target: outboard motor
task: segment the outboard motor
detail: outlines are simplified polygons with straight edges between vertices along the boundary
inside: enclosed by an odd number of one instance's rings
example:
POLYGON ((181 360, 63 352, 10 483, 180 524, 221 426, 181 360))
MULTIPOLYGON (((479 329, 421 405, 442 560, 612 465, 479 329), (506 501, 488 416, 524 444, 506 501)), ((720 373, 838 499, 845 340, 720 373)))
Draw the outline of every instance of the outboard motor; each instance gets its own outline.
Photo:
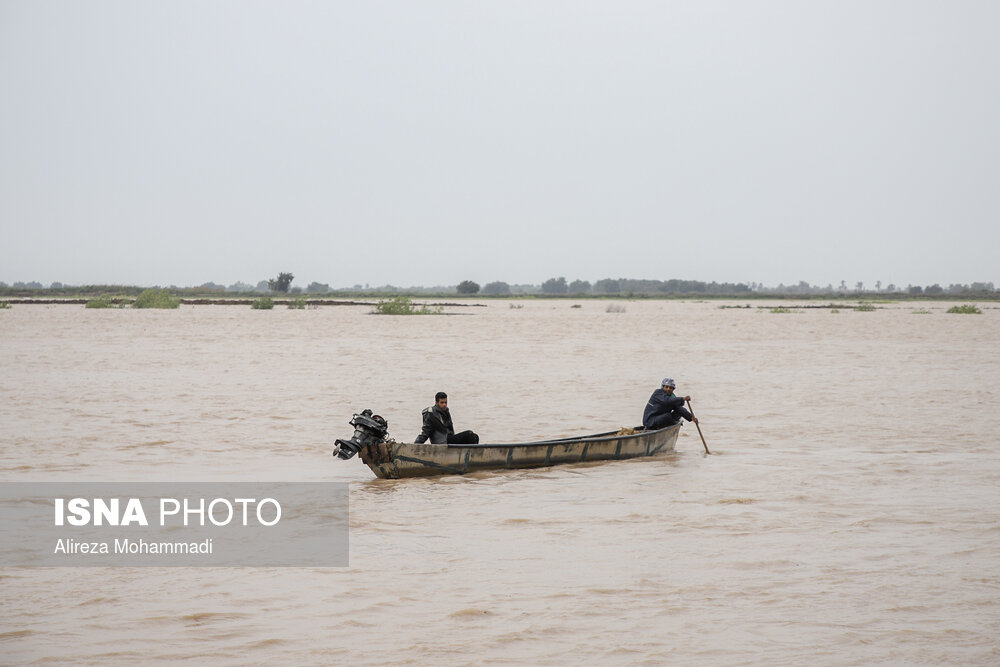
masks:
POLYGON ((380 443, 388 438, 387 421, 379 415, 373 415, 372 410, 366 409, 360 414, 354 414, 350 424, 355 427, 354 435, 349 439, 337 439, 332 454, 342 460, 346 460, 351 458, 367 445, 380 443))

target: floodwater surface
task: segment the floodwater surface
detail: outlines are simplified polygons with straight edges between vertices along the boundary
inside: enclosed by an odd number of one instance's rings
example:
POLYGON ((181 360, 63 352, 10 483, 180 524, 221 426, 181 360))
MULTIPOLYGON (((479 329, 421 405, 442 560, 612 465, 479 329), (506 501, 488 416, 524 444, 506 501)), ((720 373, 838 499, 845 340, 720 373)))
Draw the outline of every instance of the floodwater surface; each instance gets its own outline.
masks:
POLYGON ((0 664, 159 664, 552 664, 1000 664, 1000 347, 1000 310, 985 304, 982 315, 949 315, 946 304, 885 304, 873 312, 719 308, 739 302, 533 300, 447 308, 445 316, 374 316, 366 306, 263 311, 234 306, 182 306, 178 311, 87 310, 80 306, 18 306, 0 312, 0 481, 350 481, 350 567, 342 568, 0 568, 0 664), (691 397, 712 455, 706 456, 694 425, 685 424, 675 453, 659 458, 401 481, 379 480, 359 461, 331 458, 333 439, 351 435, 350 415, 368 407, 388 418, 391 436, 412 441, 435 391, 447 390, 457 429, 474 428, 484 441, 510 442, 601 432, 638 424, 648 395, 667 374, 691 397))

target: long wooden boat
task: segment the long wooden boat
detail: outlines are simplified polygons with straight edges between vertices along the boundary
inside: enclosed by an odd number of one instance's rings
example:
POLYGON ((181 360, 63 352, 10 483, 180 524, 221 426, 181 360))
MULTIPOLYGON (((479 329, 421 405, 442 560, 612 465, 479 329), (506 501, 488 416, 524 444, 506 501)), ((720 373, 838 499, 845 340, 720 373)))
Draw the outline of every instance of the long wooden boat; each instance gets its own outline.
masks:
POLYGON ((527 443, 458 445, 418 444, 392 441, 369 442, 359 449, 360 458, 380 478, 394 479, 468 473, 477 471, 544 467, 560 464, 604 460, 615 460, 659 455, 673 451, 680 428, 679 424, 651 431, 638 428, 590 435, 527 443))

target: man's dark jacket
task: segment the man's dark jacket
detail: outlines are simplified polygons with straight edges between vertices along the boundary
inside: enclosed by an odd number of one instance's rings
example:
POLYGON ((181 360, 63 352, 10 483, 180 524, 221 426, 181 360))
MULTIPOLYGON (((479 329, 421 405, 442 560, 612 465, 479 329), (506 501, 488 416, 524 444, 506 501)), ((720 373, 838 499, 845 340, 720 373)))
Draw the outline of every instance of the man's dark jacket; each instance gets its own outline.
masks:
POLYGON ((419 445, 430 439, 431 444, 447 444, 449 435, 455 434, 452 418, 449 411, 443 410, 436 405, 424 409, 422 413, 423 423, 421 432, 414 441, 419 445))
POLYGON ((682 417, 688 421, 692 419, 691 413, 683 407, 684 403, 683 397, 673 394, 669 395, 660 387, 653 392, 645 408, 642 421, 644 428, 649 429, 657 429, 677 423, 682 417))

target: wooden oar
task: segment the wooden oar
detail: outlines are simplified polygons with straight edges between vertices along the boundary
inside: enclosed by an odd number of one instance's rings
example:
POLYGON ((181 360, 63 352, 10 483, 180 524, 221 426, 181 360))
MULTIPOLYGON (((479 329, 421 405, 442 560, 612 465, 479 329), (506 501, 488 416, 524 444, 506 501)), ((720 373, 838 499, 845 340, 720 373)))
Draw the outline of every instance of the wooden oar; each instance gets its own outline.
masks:
MULTIPOLYGON (((698 422, 695 422, 698 431, 702 441, 706 454, 711 454, 708 448, 698 422)), ((693 420, 695 416, 689 399, 687 401, 689 411, 691 414, 693 420)))

